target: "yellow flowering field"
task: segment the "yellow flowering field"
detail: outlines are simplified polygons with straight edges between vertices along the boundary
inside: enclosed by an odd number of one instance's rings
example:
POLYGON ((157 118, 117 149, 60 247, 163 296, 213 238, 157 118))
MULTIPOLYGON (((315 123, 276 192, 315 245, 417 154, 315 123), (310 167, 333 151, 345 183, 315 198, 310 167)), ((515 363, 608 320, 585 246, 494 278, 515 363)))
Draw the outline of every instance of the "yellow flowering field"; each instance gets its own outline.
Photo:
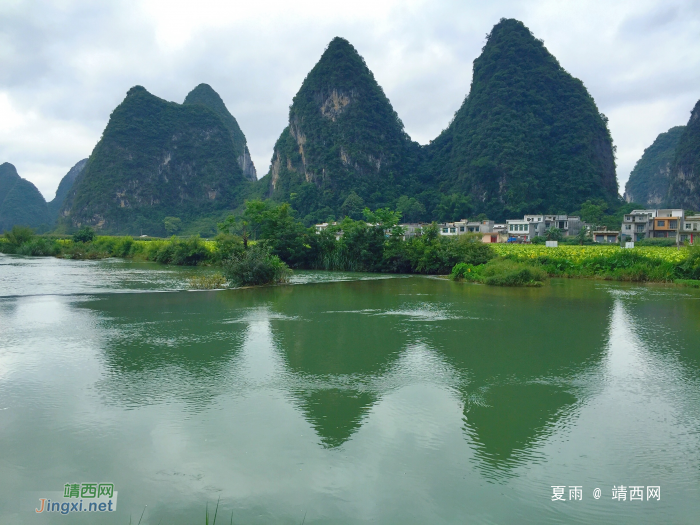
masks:
MULTIPOLYGON (((520 261, 526 261, 540 257, 546 257, 556 259, 565 259, 575 264, 579 264, 587 259, 603 256, 610 256, 625 250, 617 245, 583 246, 560 246, 556 248, 549 248, 544 245, 510 244, 491 244, 492 248, 500 256, 508 256, 520 261)), ((654 258, 673 263, 681 263, 687 256, 687 249, 683 247, 679 249, 672 247, 634 247, 631 251, 650 258, 654 258)))

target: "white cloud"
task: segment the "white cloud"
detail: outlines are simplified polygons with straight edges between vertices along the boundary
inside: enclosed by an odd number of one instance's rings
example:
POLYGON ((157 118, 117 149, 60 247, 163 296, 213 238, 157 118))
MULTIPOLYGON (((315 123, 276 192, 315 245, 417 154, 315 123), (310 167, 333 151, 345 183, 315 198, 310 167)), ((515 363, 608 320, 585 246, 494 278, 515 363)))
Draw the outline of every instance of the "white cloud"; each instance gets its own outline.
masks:
POLYGON ((21 175, 35 183, 47 198, 51 198, 60 179, 74 163, 90 154, 112 111, 132 85, 140 84, 159 97, 180 102, 191 88, 206 81, 218 91, 246 134, 259 175, 267 171, 274 143, 286 123, 288 107, 301 82, 334 36, 345 36, 365 58, 414 139, 426 144, 445 127, 469 90, 473 60, 479 55, 487 34, 501 16, 521 19, 572 74, 583 80, 603 112, 607 114, 618 151, 618 176, 622 189, 633 164, 657 134, 686 121, 700 91, 700 8, 694 0, 644 0, 563 2, 552 0, 490 2, 362 0, 353 2, 260 0, 253 2, 134 0, 91 2, 84 0, 4 2, 0 5, 0 160, 15 163, 21 175))

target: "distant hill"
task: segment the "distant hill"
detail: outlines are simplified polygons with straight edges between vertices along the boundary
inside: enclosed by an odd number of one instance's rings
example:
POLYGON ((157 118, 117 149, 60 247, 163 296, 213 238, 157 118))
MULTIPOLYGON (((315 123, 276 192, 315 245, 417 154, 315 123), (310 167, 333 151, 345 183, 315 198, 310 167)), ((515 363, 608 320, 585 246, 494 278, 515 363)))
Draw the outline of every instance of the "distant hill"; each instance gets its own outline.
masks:
POLYGON ((662 206, 666 203, 670 180, 670 172, 677 145, 686 126, 676 126, 663 133, 659 134, 650 147, 646 148, 642 156, 637 162, 625 187, 625 200, 656 207, 662 206))
POLYGON ((59 212, 77 177, 83 171, 88 159, 83 159, 74 165, 59 183, 54 199, 48 203, 48 207, 53 223, 57 220, 59 212))
POLYGON ((29 226, 40 231, 48 230, 52 222, 46 202, 39 190, 30 182, 20 177, 14 165, 4 162, 0 167, 0 233, 10 229, 15 225, 29 226))
POLYGON ((89 225, 105 232, 138 234, 165 235, 164 217, 177 217, 185 224, 234 208, 242 203, 243 195, 250 183, 243 174, 230 130, 216 112, 199 103, 177 104, 157 98, 139 85, 129 90, 124 100, 113 112, 101 138, 69 193, 60 212, 59 222, 63 228, 74 228, 89 225))
POLYGON ((272 199, 289 201, 308 222, 320 221, 331 215, 359 216, 364 205, 374 208, 393 204, 410 183, 408 177, 416 163, 420 148, 406 134, 402 123, 374 76, 354 47, 345 39, 334 37, 318 62, 308 74, 294 98, 289 111, 289 123, 275 144, 270 171, 265 179, 272 199))
POLYGON ((200 84, 190 92, 184 100, 184 104, 200 104, 206 106, 217 114, 230 132, 233 141, 238 163, 245 177, 252 181, 257 181, 257 173, 248 149, 246 138, 233 115, 229 112, 220 96, 207 84, 200 84))
POLYGON ((670 173, 669 197, 670 205, 679 206, 696 211, 700 211, 700 101, 698 101, 691 113, 690 119, 681 136, 676 149, 670 173))
POLYGON ((424 187, 436 185, 442 193, 458 192, 469 196, 473 213, 485 213, 495 219, 520 216, 524 213, 574 211, 587 199, 602 199, 613 203, 618 197, 613 144, 605 119, 582 82, 569 74, 521 21, 503 18, 492 30, 480 56, 474 61, 471 91, 449 125, 426 149, 428 159, 422 174, 424 187))

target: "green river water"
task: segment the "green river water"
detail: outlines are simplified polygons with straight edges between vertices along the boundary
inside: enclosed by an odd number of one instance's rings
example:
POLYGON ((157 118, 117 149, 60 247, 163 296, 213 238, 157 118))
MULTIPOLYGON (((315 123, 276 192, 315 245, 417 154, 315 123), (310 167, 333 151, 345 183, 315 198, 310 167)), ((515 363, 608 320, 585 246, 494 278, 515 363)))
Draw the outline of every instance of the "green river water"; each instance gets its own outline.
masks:
POLYGON ((121 524, 136 523, 144 510, 142 525, 204 524, 204 512, 220 499, 219 523, 254 524, 582 524, 587 523, 700 524, 700 291, 661 285, 639 286, 588 280, 554 280, 541 289, 504 289, 424 277, 298 271, 289 285, 235 290, 187 292, 187 277, 206 271, 118 261, 73 261, 0 255, 0 524, 121 524), (112 482, 118 492, 118 509, 111 513, 35 513, 42 492, 63 491, 65 483, 112 482), (619 486, 644 486, 644 501, 612 500, 612 489, 619 486), (648 486, 660 486, 660 499, 646 500, 648 486), (565 486, 564 501, 552 501, 554 486, 565 486), (572 486, 581 486, 581 500, 568 499, 572 486))

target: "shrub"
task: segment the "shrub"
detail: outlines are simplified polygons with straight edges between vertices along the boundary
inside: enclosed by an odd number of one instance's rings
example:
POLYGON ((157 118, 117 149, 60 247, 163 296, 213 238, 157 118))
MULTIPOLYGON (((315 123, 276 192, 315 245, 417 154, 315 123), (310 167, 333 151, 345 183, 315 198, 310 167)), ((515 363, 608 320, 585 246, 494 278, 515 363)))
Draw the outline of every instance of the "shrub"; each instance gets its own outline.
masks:
POLYGON ((232 256, 223 263, 223 272, 226 278, 235 286, 247 286, 286 282, 290 272, 286 264, 277 256, 271 254, 270 248, 261 243, 249 247, 246 251, 232 256))
POLYGON ((676 279, 674 282, 679 285, 687 287, 698 288, 700 288, 700 280, 677 279, 676 279))
POLYGON ((481 281, 485 284, 495 286, 542 286, 547 277, 547 273, 540 267, 534 266, 524 263, 519 263, 514 261, 502 259, 498 259, 490 262, 481 268, 481 281))
POLYGON ((450 279, 460 281, 466 280, 467 281, 477 281, 480 276, 478 270, 478 268, 466 263, 457 263, 453 268, 450 275, 450 279))
POLYGON ((209 252, 203 242, 197 235, 184 241, 179 240, 173 237, 169 242, 163 243, 154 242, 148 247, 147 258, 163 264, 169 264, 189 266, 195 266, 200 263, 206 261, 209 257, 209 252))
POLYGON ((15 226, 9 231, 4 233, 5 238, 10 245, 15 248, 19 248, 23 244, 29 242, 34 236, 34 232, 31 228, 24 226, 15 226))
POLYGON ((73 242, 80 242, 85 243, 92 242, 95 237, 95 233, 93 229, 88 226, 84 226, 84 227, 78 230, 73 236, 73 242))
POLYGON ((700 246, 689 246, 687 249, 689 254, 680 266, 680 268, 684 276, 690 279, 700 279, 700 246))
POLYGON ((189 279, 189 284, 191 289, 196 289, 200 290, 205 289, 222 289, 226 284, 226 278, 219 272, 212 274, 195 276, 189 279))
POLYGON ((60 247, 56 241, 52 241, 44 238, 37 238, 22 244, 15 252, 21 255, 38 256, 55 256, 59 254, 61 250, 60 247))

